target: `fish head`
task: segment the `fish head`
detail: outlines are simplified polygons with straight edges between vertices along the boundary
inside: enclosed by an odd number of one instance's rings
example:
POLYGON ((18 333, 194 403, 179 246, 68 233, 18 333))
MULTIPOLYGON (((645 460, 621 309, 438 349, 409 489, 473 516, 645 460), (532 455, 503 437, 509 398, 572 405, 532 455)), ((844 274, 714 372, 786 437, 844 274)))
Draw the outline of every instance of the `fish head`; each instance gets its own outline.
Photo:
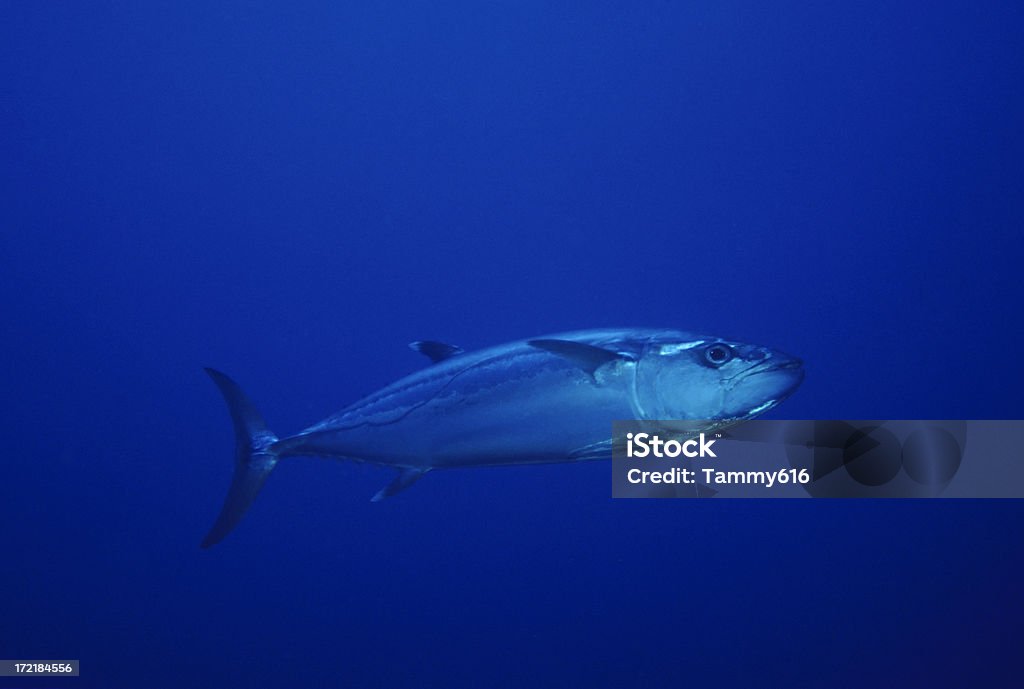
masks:
POLYGON ((699 419, 737 421, 752 418, 774 407, 793 393, 803 380, 804 374, 802 360, 780 351, 762 346, 729 341, 714 337, 692 337, 667 340, 657 338, 647 343, 636 367, 635 393, 639 416, 648 419, 699 419))

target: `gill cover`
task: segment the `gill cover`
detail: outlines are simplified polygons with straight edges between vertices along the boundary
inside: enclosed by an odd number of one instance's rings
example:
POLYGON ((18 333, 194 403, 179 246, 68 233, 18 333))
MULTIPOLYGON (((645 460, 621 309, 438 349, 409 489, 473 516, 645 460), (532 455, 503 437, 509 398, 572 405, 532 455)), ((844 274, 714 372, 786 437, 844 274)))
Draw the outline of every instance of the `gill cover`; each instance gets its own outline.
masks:
POLYGON ((803 379, 802 361, 783 352, 756 345, 724 341, 719 339, 695 337, 691 340, 671 343, 652 341, 647 344, 637 367, 635 382, 635 401, 640 418, 735 421, 752 418, 768 410, 790 395, 803 379))
POLYGON ((724 390, 719 370, 702 365, 699 360, 700 350, 706 342, 703 338, 688 342, 667 343, 655 341, 647 344, 636 368, 634 396, 639 418, 649 419, 718 419, 724 403, 724 390))

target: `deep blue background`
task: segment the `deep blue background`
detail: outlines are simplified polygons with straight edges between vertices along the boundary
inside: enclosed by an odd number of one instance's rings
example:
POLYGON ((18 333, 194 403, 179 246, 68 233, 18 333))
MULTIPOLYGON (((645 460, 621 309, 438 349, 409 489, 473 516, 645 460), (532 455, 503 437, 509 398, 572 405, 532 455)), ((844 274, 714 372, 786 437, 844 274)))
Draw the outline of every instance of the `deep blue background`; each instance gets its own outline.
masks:
POLYGON ((770 502, 611 501, 607 464, 444 472, 385 504, 368 503, 390 471, 301 459, 278 470, 240 529, 212 551, 198 550, 229 482, 233 442, 226 411, 200 366, 221 367, 241 382, 279 433, 293 432, 424 363, 404 343, 430 337, 473 347, 573 328, 628 324, 679 327, 776 345, 808 360, 807 382, 776 418, 1020 418, 1024 188, 1024 12, 1019 2, 530 2, 461 3, 4 3, 0 13, 0 290, 3 306, 0 491, 0 657, 81 657, 84 677, 47 684, 90 687, 273 686, 565 687, 686 686, 1010 686, 1019 656, 1024 505, 1016 501, 770 502))

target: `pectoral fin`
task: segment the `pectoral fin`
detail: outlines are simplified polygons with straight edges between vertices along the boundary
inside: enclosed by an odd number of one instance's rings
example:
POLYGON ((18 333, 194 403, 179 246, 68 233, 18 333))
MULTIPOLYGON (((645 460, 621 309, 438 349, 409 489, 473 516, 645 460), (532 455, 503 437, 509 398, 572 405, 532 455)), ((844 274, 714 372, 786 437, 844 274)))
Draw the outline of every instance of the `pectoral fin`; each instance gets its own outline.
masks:
POLYGON ((371 502, 377 502, 394 495, 404 490, 416 482, 429 469, 411 468, 407 468, 401 470, 392 482, 382 489, 371 498, 371 502))
POLYGON ((598 368, 613 361, 624 360, 630 358, 618 352, 587 344, 568 340, 548 339, 528 340, 529 345, 549 352, 567 359, 592 376, 594 375, 598 368))

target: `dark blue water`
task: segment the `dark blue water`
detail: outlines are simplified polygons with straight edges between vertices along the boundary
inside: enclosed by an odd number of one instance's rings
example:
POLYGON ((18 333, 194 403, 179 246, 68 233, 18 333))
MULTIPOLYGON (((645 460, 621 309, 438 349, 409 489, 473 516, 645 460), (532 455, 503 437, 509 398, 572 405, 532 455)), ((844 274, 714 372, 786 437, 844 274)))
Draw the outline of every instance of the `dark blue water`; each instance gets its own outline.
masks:
POLYGON ((83 677, 49 681, 51 687, 243 687, 1012 686, 1018 674, 1024 505, 1015 501, 612 501, 607 464, 442 472, 383 504, 368 503, 391 471, 298 459, 278 469, 240 528, 214 550, 199 550, 229 482, 233 443, 227 411, 200 367, 221 367, 240 381, 278 432, 293 432, 424 363, 404 345, 423 337, 477 347, 554 331, 625 324, 678 327, 774 345, 806 358, 808 379, 775 418, 1021 418, 1024 197, 1024 12, 1016 2, 760 3, 658 2, 279 3, 6 3, 0 13, 0 261, 3 458, 0 473, 0 658, 81 658, 83 677))

